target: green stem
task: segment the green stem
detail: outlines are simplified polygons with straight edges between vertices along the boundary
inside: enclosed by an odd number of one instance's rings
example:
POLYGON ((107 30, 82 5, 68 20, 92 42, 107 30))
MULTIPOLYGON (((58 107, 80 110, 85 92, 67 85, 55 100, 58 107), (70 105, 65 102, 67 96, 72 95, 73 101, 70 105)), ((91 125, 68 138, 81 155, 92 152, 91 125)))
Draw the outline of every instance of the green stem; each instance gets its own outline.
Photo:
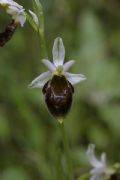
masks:
POLYGON ((44 57, 44 59, 48 57, 47 55, 46 44, 44 32, 45 31, 39 28, 38 33, 39 40, 40 52, 40 58, 43 59, 44 57))
POLYGON ((61 165, 62 155, 61 148, 59 147, 57 147, 56 153, 57 157, 55 158, 57 158, 56 169, 56 179, 59 180, 66 180, 64 172, 61 165))
POLYGON ((62 137, 63 144, 66 158, 67 166, 68 180, 73 180, 74 178, 73 172, 73 168, 71 160, 71 156, 69 148, 69 145, 65 130, 64 125, 64 123, 61 123, 60 126, 62 137))
POLYGON ((41 59, 49 57, 47 55, 47 51, 45 39, 45 33, 44 28, 45 30, 44 25, 44 15, 42 5, 39 0, 32 0, 33 6, 34 11, 38 18, 37 32, 38 34, 39 41, 40 53, 40 57, 41 59))

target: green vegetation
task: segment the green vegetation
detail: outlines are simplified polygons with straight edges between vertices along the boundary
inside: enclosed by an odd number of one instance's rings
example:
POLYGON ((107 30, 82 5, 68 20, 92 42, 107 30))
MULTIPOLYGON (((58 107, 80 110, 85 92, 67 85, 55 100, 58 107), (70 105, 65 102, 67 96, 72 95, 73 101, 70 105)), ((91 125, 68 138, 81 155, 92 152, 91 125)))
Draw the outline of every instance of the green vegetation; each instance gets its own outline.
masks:
MULTIPOLYGON (((120 82, 119 78, 120 70, 120 4, 119 0, 111 0, 107 1, 97 0, 41 0, 44 11, 45 24, 46 42, 49 59, 52 59, 51 49, 53 44, 53 40, 58 36, 63 38, 66 49, 66 60, 71 58, 77 60, 71 72, 76 73, 86 74, 87 80, 75 86, 74 102, 70 113, 65 121, 65 127, 70 145, 70 148, 75 176, 77 178, 85 172, 89 173, 89 164, 85 153, 89 144, 92 143, 96 145, 98 154, 104 151, 107 155, 107 162, 111 164, 116 162, 120 162, 120 82)), ((66 163, 61 140, 61 133, 58 123, 47 111, 44 102, 42 91, 38 89, 28 89, 27 86, 38 74, 46 69, 41 62, 41 53, 39 50, 39 42, 36 34, 31 28, 27 22, 23 28, 19 27, 11 40, 5 46, 0 48, 0 180, 64 180, 66 169, 66 163), (60 162, 63 167, 59 167, 60 162), (56 166, 59 169, 56 171, 56 166)), ((0 32, 4 29, 5 25, 9 22, 9 16, 0 8, 0 32)), ((21 1, 20 2, 26 9, 31 9, 32 5, 31 1, 21 1)))

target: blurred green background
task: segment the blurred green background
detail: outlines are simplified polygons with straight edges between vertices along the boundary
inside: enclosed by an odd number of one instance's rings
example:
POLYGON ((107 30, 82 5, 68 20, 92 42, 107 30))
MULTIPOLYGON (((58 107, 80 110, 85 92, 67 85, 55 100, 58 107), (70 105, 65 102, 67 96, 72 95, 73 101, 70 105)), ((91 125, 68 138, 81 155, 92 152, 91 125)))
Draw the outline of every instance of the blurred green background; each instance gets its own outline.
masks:
MULTIPOLYGON (((53 40, 59 36, 63 38, 66 51, 66 60, 75 59, 76 63, 70 71, 74 73, 81 73, 87 76, 87 80, 75 86, 74 102, 70 113, 65 121, 65 126, 70 144, 75 176, 79 175, 83 171, 88 170, 89 165, 85 154, 88 144, 92 143, 96 145, 97 155, 104 151, 107 153, 107 162, 111 163, 120 161, 120 72, 120 0, 41 0, 44 9, 45 19, 46 40, 49 57, 52 61, 52 52, 53 40)), ((6 45, 0 49, 0 180, 57 180, 56 166, 60 158, 64 167, 64 154, 59 152, 58 147, 61 146, 61 137, 58 122, 50 116, 45 107, 42 91, 38 89, 28 89, 27 86, 35 77, 47 69, 41 63, 39 47, 37 36, 27 22, 23 28, 18 28, 12 39, 6 45)), ((0 31, 2 31, 8 22, 10 17, 0 8, 0 31)), ((23 5, 27 9, 32 9, 31 1, 21 1, 16 1, 23 5)))

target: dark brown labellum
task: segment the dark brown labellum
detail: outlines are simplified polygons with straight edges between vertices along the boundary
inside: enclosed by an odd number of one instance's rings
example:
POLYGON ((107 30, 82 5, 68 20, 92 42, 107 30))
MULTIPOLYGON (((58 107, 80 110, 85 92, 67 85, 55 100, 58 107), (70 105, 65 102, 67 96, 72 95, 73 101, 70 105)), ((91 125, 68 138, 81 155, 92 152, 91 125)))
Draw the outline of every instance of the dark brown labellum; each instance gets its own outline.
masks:
POLYGON ((117 173, 113 174, 110 178, 110 180, 120 180, 120 173, 117 173))
POLYGON ((0 47, 4 46, 12 37, 17 27, 17 25, 14 21, 13 19, 12 22, 9 23, 6 27, 4 31, 5 32, 0 33, 0 47))
POLYGON ((53 116, 58 119, 60 118, 64 118, 67 114, 69 111, 71 107, 72 102, 72 98, 74 91, 74 89, 70 82, 63 76, 60 76, 54 75, 51 81, 50 79, 44 86, 43 89, 43 93, 45 96, 45 101, 47 105, 48 109, 53 116))

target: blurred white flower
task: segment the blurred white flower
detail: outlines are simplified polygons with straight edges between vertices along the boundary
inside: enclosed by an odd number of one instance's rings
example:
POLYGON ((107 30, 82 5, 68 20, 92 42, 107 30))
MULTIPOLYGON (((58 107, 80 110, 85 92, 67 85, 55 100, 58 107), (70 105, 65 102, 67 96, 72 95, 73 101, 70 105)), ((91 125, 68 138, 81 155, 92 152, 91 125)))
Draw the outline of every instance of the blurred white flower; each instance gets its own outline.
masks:
POLYGON ((18 23, 22 26, 23 26, 26 20, 26 16, 24 11, 23 6, 19 5, 19 4, 12 0, 0 0, 0 5, 4 7, 5 7, 6 11, 8 14, 12 15, 12 19, 16 22, 14 23, 18 23))
POLYGON ((55 39, 54 42, 52 53, 53 53, 53 63, 47 59, 43 59, 42 63, 43 62, 46 66, 50 70, 41 74, 36 78, 33 80, 29 86, 29 87, 38 88, 42 88, 48 80, 53 79, 51 78, 55 75, 59 76, 63 76, 73 85, 79 83, 79 82, 84 80, 87 78, 84 75, 80 74, 74 74, 68 73, 68 71, 72 65, 73 65, 75 61, 73 60, 71 60, 67 62, 64 64, 65 52, 65 50, 62 39, 58 37, 58 38, 55 39))
POLYGON ((38 27, 39 24, 38 17, 37 16, 33 11, 29 10, 29 12, 31 15, 33 19, 33 20, 38 27))
POLYGON ((90 172, 91 176, 92 175, 90 179, 91 180, 104 180, 105 176, 105 171, 107 167, 106 162, 106 154, 104 153, 101 154, 100 160, 97 159, 95 155, 95 146, 94 144, 90 144, 86 153, 89 161, 90 163, 93 167, 93 168, 90 172))

